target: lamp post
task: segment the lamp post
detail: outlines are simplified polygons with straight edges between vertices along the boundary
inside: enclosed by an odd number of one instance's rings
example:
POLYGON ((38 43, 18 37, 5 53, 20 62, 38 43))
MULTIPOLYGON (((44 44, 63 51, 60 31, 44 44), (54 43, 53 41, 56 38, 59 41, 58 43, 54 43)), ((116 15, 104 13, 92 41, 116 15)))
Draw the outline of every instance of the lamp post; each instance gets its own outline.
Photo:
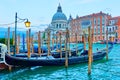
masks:
POLYGON ((17 12, 16 11, 15 18, 15 39, 14 52, 14 56, 16 52, 17 40, 17 21, 18 23, 17 19, 25 21, 26 20, 28 21, 25 22, 25 26, 28 27, 30 27, 30 22, 28 20, 29 19, 22 19, 17 16, 17 12))

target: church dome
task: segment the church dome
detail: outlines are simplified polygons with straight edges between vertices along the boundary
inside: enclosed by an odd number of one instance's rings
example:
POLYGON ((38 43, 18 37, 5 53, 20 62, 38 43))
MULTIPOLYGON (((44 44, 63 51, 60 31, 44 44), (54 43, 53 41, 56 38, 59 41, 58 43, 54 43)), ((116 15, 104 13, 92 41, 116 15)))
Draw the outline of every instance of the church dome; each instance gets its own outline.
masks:
POLYGON ((65 14, 63 12, 62 14, 62 9, 60 5, 60 3, 57 10, 57 12, 53 15, 52 20, 52 21, 59 20, 67 20, 67 18, 65 14))

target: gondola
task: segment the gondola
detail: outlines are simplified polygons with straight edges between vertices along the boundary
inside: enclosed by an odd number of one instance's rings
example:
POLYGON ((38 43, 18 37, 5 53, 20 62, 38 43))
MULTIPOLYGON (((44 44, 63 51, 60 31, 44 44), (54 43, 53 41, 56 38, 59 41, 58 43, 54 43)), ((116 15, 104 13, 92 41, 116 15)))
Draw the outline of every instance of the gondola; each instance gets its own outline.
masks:
MULTIPOLYGON (((23 66, 27 67, 36 66, 61 66, 65 65, 65 59, 66 61, 65 57, 63 58, 55 58, 52 56, 37 57, 33 57, 29 58, 25 57, 24 58, 22 57, 18 57, 12 56, 6 53, 5 56, 5 60, 6 64, 13 66, 23 66)), ((85 52, 85 53, 84 52, 82 53, 87 55, 81 55, 71 56, 68 57, 68 65, 77 64, 81 63, 88 62, 88 54, 87 56, 88 53, 86 54, 86 52, 87 52, 89 51, 86 51, 85 52)), ((100 60, 104 58, 107 52, 106 53, 106 49, 102 50, 101 50, 95 53, 93 53, 93 61, 100 60)), ((111 45, 108 49, 108 52, 110 52, 112 48, 112 47, 111 45)))
MULTIPOLYGON (((68 55, 72 56, 76 56, 77 55, 76 52, 81 52, 84 48, 84 46, 82 45, 78 46, 77 48, 73 48, 67 51, 68 55)), ((60 49, 56 49, 52 51, 51 52, 52 56, 55 58, 60 58, 60 49)), ((65 57, 65 54, 66 52, 64 48, 61 49, 62 53, 62 57, 65 57)))
MULTIPOLYGON (((70 50, 71 56, 75 56, 76 55, 76 51, 77 49, 77 52, 81 52, 83 50, 84 46, 83 45, 79 45, 77 48, 75 47, 71 48, 70 50)), ((57 48, 53 50, 49 53, 55 58, 60 58, 60 50, 59 52, 60 48, 57 48)), ((44 57, 42 56, 47 56, 47 53, 43 53, 40 55, 36 53, 32 53, 31 56, 32 57, 36 57, 41 56, 44 57)), ((20 53, 15 55, 17 57, 27 57, 27 54, 25 53, 20 53)), ((66 51, 65 50, 63 45, 61 50, 62 54, 62 57, 66 57, 65 56, 66 51)), ((70 51, 67 52, 68 54, 69 52, 70 51)))

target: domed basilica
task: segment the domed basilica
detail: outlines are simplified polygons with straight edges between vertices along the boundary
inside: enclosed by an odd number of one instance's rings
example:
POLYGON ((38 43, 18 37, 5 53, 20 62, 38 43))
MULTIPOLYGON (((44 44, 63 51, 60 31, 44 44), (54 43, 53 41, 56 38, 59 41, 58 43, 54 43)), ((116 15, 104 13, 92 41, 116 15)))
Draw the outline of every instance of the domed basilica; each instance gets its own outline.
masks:
POLYGON ((51 23, 48 28, 50 31, 54 31, 56 33, 58 31, 62 31, 66 30, 66 29, 68 26, 68 21, 66 15, 62 12, 62 8, 60 4, 59 5, 57 9, 57 12, 53 15, 51 23))

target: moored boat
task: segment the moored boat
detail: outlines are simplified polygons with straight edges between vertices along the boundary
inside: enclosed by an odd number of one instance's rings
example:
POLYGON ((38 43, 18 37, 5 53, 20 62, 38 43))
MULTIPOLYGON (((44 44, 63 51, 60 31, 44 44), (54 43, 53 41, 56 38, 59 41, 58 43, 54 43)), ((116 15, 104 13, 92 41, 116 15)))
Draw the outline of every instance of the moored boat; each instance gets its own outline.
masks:
MULTIPOLYGON (((24 58, 22 57, 18 57, 12 56, 6 53, 5 56, 5 61, 8 65, 19 66, 24 66, 28 67, 33 66, 61 66, 65 65, 65 59, 66 61, 65 57, 63 58, 55 58, 52 56, 37 57, 33 57, 29 58, 25 57, 24 58)), ((87 62, 88 62, 88 54, 87 56, 88 52, 87 54, 85 53, 84 52, 82 53, 87 55, 82 55, 68 56, 68 63, 69 65, 82 63, 87 62)), ((102 49, 104 50, 101 50, 95 53, 93 53, 93 61, 103 59, 105 56, 107 52, 106 49, 102 49)), ((110 52, 112 48, 112 47, 113 46, 109 47, 108 52, 110 52)))
MULTIPOLYGON (((84 46, 83 45, 79 45, 81 46, 71 48, 70 50, 71 56, 75 56, 76 54, 76 49, 77 51, 77 52, 81 52, 83 50, 84 46)), ((60 48, 55 48, 57 49, 52 50, 50 54, 55 58, 60 58, 60 48)), ((31 56, 32 57, 46 56, 47 56, 47 53, 43 53, 40 55, 36 53, 32 53, 31 56)), ((27 53, 20 53, 18 54, 14 55, 17 57, 27 57, 27 53)), ((63 45, 61 50, 62 54, 62 57, 65 57, 65 53, 66 53, 64 46, 63 45)), ((70 51, 66 52, 69 53, 69 52, 70 51)))
POLYGON ((7 50, 7 49, 6 45, 2 44, 1 42, 0 44, 0 70, 2 70, 8 68, 8 67, 5 63, 5 53, 7 50))

